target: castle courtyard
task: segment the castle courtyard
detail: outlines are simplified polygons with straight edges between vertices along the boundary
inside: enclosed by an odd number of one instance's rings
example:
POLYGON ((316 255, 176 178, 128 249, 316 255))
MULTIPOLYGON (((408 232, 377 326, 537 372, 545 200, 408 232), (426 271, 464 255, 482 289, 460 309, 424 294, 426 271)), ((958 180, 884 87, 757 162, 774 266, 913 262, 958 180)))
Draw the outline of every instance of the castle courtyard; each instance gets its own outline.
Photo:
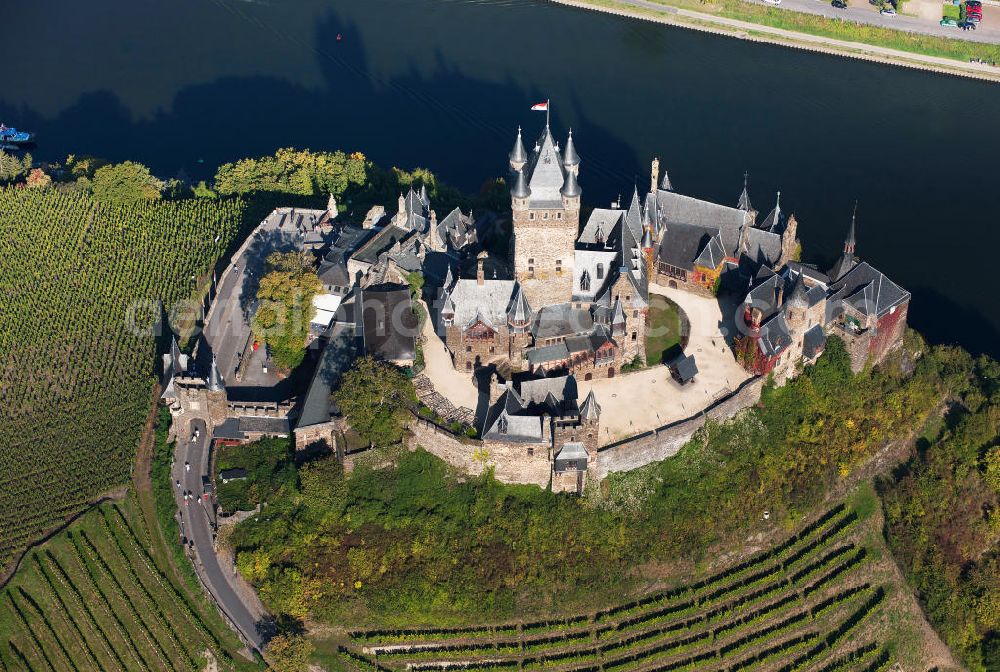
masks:
MULTIPOLYGON (((578 381, 580 399, 593 391, 602 406, 600 441, 602 445, 694 415, 714 401, 734 390, 750 376, 737 362, 720 329, 720 325, 725 323, 718 301, 678 289, 652 284, 649 293, 664 296, 678 305, 687 316, 690 323, 690 338, 685 354, 694 355, 699 371, 694 381, 682 387, 672 379, 667 366, 655 365, 641 371, 590 381, 578 381)), ((425 320, 422 333, 425 364, 424 374, 433 382, 436 391, 457 407, 475 408, 479 396, 470 375, 453 368, 450 356, 440 338, 435 335, 430 320, 425 320)))
POLYGON ((593 390, 602 407, 600 441, 602 445, 694 415, 717 399, 734 390, 751 376, 737 363, 719 328, 724 319, 718 302, 713 299, 651 283, 649 293, 664 296, 678 305, 686 314, 690 322, 690 338, 685 354, 694 355, 699 371, 694 381, 682 387, 672 379, 668 367, 656 365, 638 372, 592 381, 579 381, 581 399, 593 390))

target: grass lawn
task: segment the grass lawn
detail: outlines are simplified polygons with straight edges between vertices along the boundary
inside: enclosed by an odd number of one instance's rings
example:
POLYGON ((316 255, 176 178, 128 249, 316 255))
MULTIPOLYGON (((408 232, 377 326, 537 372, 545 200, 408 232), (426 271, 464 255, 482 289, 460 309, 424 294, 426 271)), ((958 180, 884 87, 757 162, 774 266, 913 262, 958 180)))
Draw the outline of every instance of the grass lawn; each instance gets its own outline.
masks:
POLYGON ((650 294, 649 318, 646 336, 646 343, 647 363, 651 365, 657 364, 673 355, 671 351, 680 347, 680 322, 677 305, 662 296, 650 294))
POLYGON ((960 6, 955 5, 951 4, 944 4, 943 7, 942 18, 949 18, 954 20, 959 21, 961 17, 961 13, 960 6))

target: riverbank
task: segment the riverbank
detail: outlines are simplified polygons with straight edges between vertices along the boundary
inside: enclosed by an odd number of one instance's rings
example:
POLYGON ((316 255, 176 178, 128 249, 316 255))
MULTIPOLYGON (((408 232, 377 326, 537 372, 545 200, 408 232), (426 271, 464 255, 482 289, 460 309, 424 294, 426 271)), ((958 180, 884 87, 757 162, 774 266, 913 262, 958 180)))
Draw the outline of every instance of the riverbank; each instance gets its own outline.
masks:
POLYGON ((726 5, 700 4, 701 12, 686 8, 687 0, 670 0, 671 5, 655 0, 551 0, 560 4, 732 37, 897 66, 913 68, 989 81, 1000 81, 1000 67, 960 60, 958 56, 968 53, 984 54, 979 59, 998 61, 992 54, 1000 52, 1000 45, 970 43, 930 36, 920 36, 888 29, 880 29, 801 13, 769 9, 747 3, 747 8, 759 8, 763 11, 740 13, 753 21, 730 17, 726 5), (908 41, 916 48, 949 55, 934 55, 834 37, 852 27, 864 30, 875 42, 908 41), (756 21, 769 20, 779 24, 794 23, 796 19, 805 25, 791 29, 756 21), (818 34, 803 31, 811 28, 818 34))

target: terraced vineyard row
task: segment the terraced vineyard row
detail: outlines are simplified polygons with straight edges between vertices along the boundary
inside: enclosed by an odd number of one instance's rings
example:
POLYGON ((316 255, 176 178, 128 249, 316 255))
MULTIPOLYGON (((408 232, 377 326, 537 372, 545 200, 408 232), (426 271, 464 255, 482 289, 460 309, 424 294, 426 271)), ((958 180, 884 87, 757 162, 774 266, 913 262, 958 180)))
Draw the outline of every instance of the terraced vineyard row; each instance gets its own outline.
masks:
POLYGON ((140 331, 161 315, 157 305, 171 306, 192 294, 193 278, 208 272, 238 231, 248 208, 241 200, 160 202, 131 207, 105 207, 86 195, 11 188, 0 189, 0 297, 0 426, 4 427, 0 444, 0 572, 28 543, 100 494, 127 482, 140 430, 150 404, 151 385, 156 367, 157 339, 140 331))
POLYGON ((649 595, 628 604, 554 621, 495 625, 466 628, 356 631, 341 652, 348 666, 358 670, 484 670, 542 670, 555 672, 679 671, 733 672, 756 669, 789 672, 827 668, 831 671, 879 669, 891 660, 888 650, 866 635, 863 624, 880 610, 886 595, 884 588, 865 581, 860 571, 870 555, 854 532, 858 518, 854 511, 839 505, 784 542, 741 563, 699 581, 649 595))
POLYGON ((231 669, 235 662, 198 613, 153 562, 130 523, 118 506, 106 505, 90 513, 30 556, 0 597, 0 670, 103 670, 125 672, 136 670, 180 671, 205 669, 205 652, 210 650, 223 669, 231 669))

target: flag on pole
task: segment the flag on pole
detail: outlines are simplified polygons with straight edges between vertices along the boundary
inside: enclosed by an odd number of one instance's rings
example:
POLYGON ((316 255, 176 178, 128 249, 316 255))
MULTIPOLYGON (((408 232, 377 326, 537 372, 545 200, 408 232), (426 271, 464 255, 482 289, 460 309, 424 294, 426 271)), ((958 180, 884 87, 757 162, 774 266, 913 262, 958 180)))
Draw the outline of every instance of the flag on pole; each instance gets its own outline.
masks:
POLYGON ((531 110, 534 111, 548 111, 549 106, 549 102, 547 99, 546 101, 532 105, 531 110))

